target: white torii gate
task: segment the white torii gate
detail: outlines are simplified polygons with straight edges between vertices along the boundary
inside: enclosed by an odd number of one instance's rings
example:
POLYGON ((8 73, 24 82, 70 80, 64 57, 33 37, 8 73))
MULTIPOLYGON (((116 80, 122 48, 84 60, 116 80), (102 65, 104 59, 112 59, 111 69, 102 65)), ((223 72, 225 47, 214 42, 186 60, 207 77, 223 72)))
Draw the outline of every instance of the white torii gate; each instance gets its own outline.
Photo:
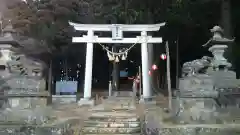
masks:
POLYGON ((127 44, 132 43, 141 43, 141 54, 142 62, 143 94, 143 98, 147 99, 151 97, 151 91, 149 75, 149 68, 148 49, 147 44, 150 43, 162 43, 162 38, 160 37, 153 38, 152 36, 148 36, 146 32, 153 31, 157 31, 161 28, 160 27, 165 25, 165 23, 146 25, 135 25, 113 24, 80 24, 69 22, 70 25, 73 26, 75 30, 82 31, 87 31, 87 35, 85 35, 82 37, 74 37, 72 38, 72 42, 77 43, 87 43, 86 56, 85 74, 84 91, 84 98, 79 101, 83 101, 81 104, 89 103, 91 97, 92 81, 92 77, 93 55, 93 43, 112 43, 110 44, 117 43, 127 44), (95 30, 96 31, 112 31, 112 37, 99 37, 94 35, 95 30), (123 36, 123 32, 141 32, 141 36, 137 36, 136 38, 124 38, 123 36))

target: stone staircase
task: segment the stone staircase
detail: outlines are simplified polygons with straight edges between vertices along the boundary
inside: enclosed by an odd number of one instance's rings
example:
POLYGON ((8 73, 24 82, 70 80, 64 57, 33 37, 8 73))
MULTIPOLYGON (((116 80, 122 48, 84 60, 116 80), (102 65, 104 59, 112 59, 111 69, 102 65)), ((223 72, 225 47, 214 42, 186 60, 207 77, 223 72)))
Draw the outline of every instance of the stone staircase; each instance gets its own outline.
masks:
POLYGON ((114 135, 140 135, 141 133, 141 128, 140 119, 137 115, 136 112, 136 108, 132 98, 128 97, 129 98, 123 98, 116 97, 113 99, 108 99, 103 102, 103 104, 97 106, 90 111, 91 113, 90 117, 84 122, 84 126, 82 132, 85 135, 107 135, 105 134, 114 135))

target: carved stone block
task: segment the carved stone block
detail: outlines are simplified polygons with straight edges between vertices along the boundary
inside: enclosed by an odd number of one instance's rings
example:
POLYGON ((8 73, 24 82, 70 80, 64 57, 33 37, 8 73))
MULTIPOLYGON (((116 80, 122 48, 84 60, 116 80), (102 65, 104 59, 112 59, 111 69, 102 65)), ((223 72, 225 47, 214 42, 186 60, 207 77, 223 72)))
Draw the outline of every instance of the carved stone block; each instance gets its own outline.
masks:
POLYGON ((30 108, 34 108, 38 106, 39 107, 45 107, 47 104, 47 99, 45 98, 40 98, 34 97, 36 98, 32 98, 26 97, 28 98, 9 98, 8 101, 11 108, 25 109, 30 108))
POLYGON ((211 77, 207 76, 191 76, 189 77, 181 78, 179 83, 179 87, 180 91, 195 91, 202 90, 202 89, 206 91, 212 91, 213 89, 213 82, 211 77))
POLYGON ((197 98, 179 98, 175 100, 174 99, 173 105, 174 103, 174 107, 176 107, 175 112, 178 112, 178 118, 179 122, 183 121, 189 123, 193 122, 194 121, 198 121, 200 120, 206 122, 206 123, 215 121, 214 120, 214 117, 216 109, 216 104, 213 99, 197 98))

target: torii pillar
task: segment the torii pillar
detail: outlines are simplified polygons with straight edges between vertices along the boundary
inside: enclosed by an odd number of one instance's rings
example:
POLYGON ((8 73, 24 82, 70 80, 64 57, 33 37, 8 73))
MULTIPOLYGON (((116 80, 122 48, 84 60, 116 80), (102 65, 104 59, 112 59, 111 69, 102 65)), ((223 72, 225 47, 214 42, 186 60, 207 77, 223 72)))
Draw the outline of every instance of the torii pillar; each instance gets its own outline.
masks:
POLYGON ((147 44, 150 43, 162 43, 162 38, 160 37, 155 37, 149 36, 148 37, 147 32, 153 31, 157 31, 161 28, 160 27, 165 25, 165 23, 156 24, 144 25, 134 25, 114 24, 78 24, 70 22, 69 24, 74 27, 75 30, 82 31, 87 31, 88 34, 83 36, 84 37, 73 37, 72 40, 73 43, 87 43, 86 56, 85 76, 84 85, 84 97, 79 102, 80 105, 85 104, 93 104, 93 101, 90 100, 91 96, 92 82, 92 76, 93 54, 93 43, 108 44, 118 43, 123 44, 131 44, 140 43, 141 45, 142 70, 143 97, 144 99, 148 99, 152 97, 152 89, 150 85, 149 68, 148 49, 147 44), (112 37, 102 37, 94 36, 94 31, 108 31, 113 33, 112 37), (123 37, 123 32, 140 32, 142 36, 138 36, 135 38, 127 38, 123 37))

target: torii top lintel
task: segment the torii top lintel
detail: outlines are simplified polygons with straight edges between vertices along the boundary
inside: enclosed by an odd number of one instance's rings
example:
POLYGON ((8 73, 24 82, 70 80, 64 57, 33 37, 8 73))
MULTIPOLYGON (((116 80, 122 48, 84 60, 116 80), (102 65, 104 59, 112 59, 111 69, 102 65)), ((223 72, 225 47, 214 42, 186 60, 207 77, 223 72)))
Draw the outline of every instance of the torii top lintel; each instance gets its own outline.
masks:
POLYGON ((131 31, 136 32, 140 31, 138 32, 145 31, 157 31, 159 30, 161 26, 165 26, 166 23, 164 22, 165 23, 153 24, 140 24, 142 25, 136 24, 137 25, 133 24, 81 24, 70 22, 68 23, 72 26, 73 26, 75 30, 84 31, 90 31, 88 30, 97 31, 112 31, 112 28, 117 25, 117 26, 121 27, 121 30, 124 31, 131 31))

